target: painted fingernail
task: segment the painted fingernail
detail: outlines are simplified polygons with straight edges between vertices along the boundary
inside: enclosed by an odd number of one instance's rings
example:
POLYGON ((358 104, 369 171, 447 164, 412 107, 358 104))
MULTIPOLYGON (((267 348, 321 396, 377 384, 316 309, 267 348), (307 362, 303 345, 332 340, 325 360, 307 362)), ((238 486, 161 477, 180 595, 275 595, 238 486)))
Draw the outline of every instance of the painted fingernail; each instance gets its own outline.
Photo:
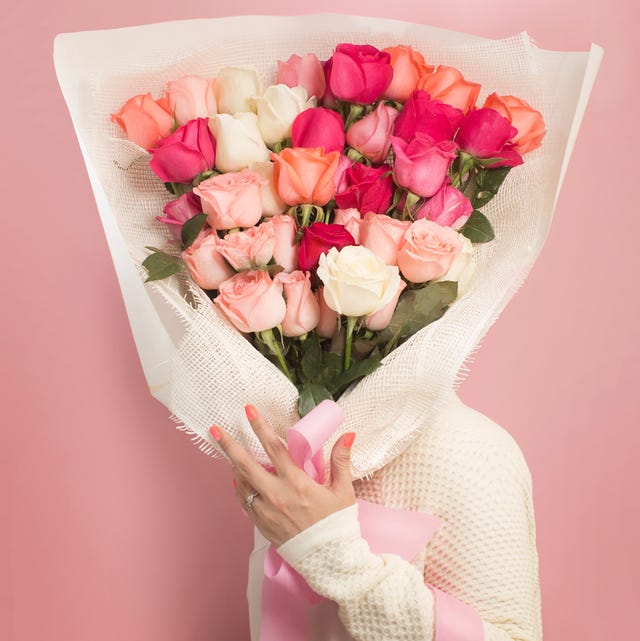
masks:
POLYGON ((232 480, 233 487, 235 488, 237 487, 237 483, 234 477, 232 480))
POLYGON ((254 406, 250 405, 246 405, 245 408, 246 415, 249 420, 254 420, 257 416, 257 411, 254 406))
POLYGON ((356 433, 354 432, 349 432, 344 435, 342 441, 342 445, 346 448, 351 448, 355 439, 356 433))
POLYGON ((221 437, 221 433, 219 428, 215 425, 210 427, 210 432, 213 437, 216 441, 219 441, 221 437))

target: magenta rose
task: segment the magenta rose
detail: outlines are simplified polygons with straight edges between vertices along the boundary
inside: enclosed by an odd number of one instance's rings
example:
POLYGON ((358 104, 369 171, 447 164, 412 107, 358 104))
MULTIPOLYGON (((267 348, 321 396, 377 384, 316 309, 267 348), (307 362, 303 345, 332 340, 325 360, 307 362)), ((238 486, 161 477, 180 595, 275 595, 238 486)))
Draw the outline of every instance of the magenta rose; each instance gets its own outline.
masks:
POLYGON ((325 66, 325 70, 328 87, 332 96, 340 100, 361 104, 369 104, 379 99, 383 94, 391 82, 393 75, 393 69, 390 62, 390 55, 377 49, 370 45, 357 45, 344 43, 337 46, 332 57, 325 66))
POLYGON ((396 158, 394 168, 394 174, 397 184, 408 189, 419 196, 430 197, 438 191, 443 184, 450 164, 456 156, 457 144, 451 141, 436 141, 431 136, 418 132, 413 140, 408 143, 400 138, 392 137, 392 143, 396 158))
POLYGON ((163 182, 189 183, 199 174, 214 167, 216 144, 208 125, 208 118, 198 118, 188 122, 169 136, 159 141, 157 147, 151 150, 153 156, 150 162, 150 167, 163 182))
POLYGON ((431 100, 428 92, 417 90, 412 93, 395 123, 393 132, 394 136, 401 138, 409 143, 418 131, 428 135, 437 141, 452 140, 464 116, 461 110, 439 101, 431 100))
POLYGON ((168 225, 170 232, 176 240, 180 240, 182 226, 185 222, 203 211, 199 197, 190 191, 171 201, 165 205, 163 209, 164 217, 160 216, 156 216, 156 220, 168 225))
POLYGON ((466 222, 470 216, 473 210, 473 206, 466 196, 459 189, 445 185, 417 211, 414 216, 415 220, 426 218, 444 226, 448 226, 456 230, 460 229, 466 222))
POLYGON ((465 115, 455 140, 462 149, 479 159, 498 158, 502 159, 488 166, 492 167, 515 166, 523 163, 522 158, 511 141, 518 133, 516 128, 512 126, 510 122, 496 111, 489 108, 482 108, 465 115))
POLYGON ((325 153, 336 151, 342 152, 345 145, 344 122, 341 116, 335 111, 320 107, 303 110, 295 119, 292 126, 292 147, 303 147, 308 148, 323 147, 325 153))
POLYGON ((371 211, 381 214, 386 213, 392 203, 394 186, 390 165, 382 165, 378 167, 367 167, 360 163, 354 163, 350 168, 346 170, 343 179, 344 189, 335 195, 336 203, 340 209, 356 208, 363 214, 371 211))
POLYGON ((397 110, 380 102, 377 108, 372 112, 352 125, 349 129, 346 136, 349 146, 355 149, 368 159, 375 164, 383 162, 388 155, 391 145, 390 138, 395 121, 398 116, 397 110))
POLYGON ((317 222, 305 228, 300 242, 299 259, 299 268, 304 271, 313 270, 317 268, 320 255, 329 251, 333 247, 340 248, 350 245, 355 245, 356 243, 353 237, 342 225, 336 224, 328 224, 317 222))

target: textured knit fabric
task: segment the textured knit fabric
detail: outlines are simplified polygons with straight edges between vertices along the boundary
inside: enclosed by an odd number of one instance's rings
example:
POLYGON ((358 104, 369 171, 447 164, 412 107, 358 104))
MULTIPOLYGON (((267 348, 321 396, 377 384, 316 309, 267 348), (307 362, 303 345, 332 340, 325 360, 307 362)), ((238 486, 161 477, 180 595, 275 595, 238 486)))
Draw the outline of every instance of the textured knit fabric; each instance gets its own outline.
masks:
POLYGON ((520 448, 509 434, 490 419, 465 405, 455 396, 407 451, 369 478, 355 481, 356 495, 362 499, 392 507, 427 512, 441 517, 442 525, 422 552, 410 563, 393 554, 373 554, 361 536, 355 504, 323 519, 278 547, 278 552, 305 578, 311 587, 331 602, 322 603, 322 616, 317 616, 309 638, 366 641, 432 641, 434 637, 434 595, 426 584, 437 588, 475 609, 482 620, 485 641, 540 641, 542 637, 540 594, 531 477, 520 448), (338 621, 331 620, 332 606, 339 617, 338 621))

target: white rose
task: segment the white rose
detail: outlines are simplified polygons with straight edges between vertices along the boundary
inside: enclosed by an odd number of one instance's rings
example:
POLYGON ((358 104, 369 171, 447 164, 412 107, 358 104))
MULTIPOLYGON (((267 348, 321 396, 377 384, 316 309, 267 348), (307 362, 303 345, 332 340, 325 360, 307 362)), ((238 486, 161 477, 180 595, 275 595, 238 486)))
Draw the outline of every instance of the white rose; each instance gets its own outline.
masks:
POLYGON ((254 162, 249 165, 249 169, 260 176, 262 179, 268 181, 261 188, 262 208, 264 216, 272 216, 283 213, 287 209, 287 205, 280 199, 275 188, 273 174, 274 162, 254 162))
POLYGON ((369 249, 361 246, 346 246, 339 251, 334 247, 326 254, 321 254, 317 274, 324 284, 324 296, 327 306, 342 315, 356 317, 369 315, 383 308, 397 294, 400 278, 398 266, 388 266, 369 249))
POLYGON ((454 259, 447 273, 434 280, 434 282, 441 281, 458 281, 458 297, 461 297, 468 289, 473 275, 475 271, 476 263, 472 242, 462 234, 458 234, 463 243, 463 247, 460 253, 454 259))
POLYGON ((230 172, 239 171, 247 167, 254 162, 265 162, 269 160, 269 151, 261 137, 257 125, 257 116, 252 113, 237 113, 232 116, 228 114, 219 114, 210 118, 210 128, 216 141, 215 168, 221 172, 230 172))
POLYGON ((308 98, 307 90, 302 85, 291 88, 283 84, 268 86, 263 95, 255 99, 260 131, 265 142, 270 145, 291 137, 293 123, 298 114, 310 107, 314 107, 316 103, 315 97, 308 98))
POLYGON ((262 94, 262 85, 257 71, 251 67, 225 67, 219 72, 214 85, 214 92, 217 103, 218 113, 234 114, 238 112, 246 112, 255 111, 254 104, 254 96, 262 94))

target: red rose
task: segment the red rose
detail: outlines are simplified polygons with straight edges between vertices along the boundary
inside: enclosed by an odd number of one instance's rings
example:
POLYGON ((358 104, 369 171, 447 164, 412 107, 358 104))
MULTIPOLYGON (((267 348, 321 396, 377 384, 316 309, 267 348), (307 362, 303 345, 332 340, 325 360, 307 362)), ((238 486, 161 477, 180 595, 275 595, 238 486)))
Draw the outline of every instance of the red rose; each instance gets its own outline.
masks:
POLYGON ((294 120, 292 127, 292 146, 307 148, 323 147, 325 154, 335 150, 342 152, 345 144, 344 121, 336 111, 319 107, 304 110, 294 120))
POLYGON ((380 214, 385 214, 392 204, 394 185, 390 166, 384 164, 377 167, 368 167, 360 163, 354 163, 351 168, 347 169, 343 177, 346 187, 334 196, 339 209, 347 209, 354 208, 359 210, 363 215, 370 211, 380 214))
POLYGON ((356 243, 352 235, 346 230, 344 226, 337 224, 328 224, 317 222, 305 228, 300 242, 299 259, 299 268, 304 271, 313 270, 317 268, 320 255, 329 251, 333 247, 340 248, 350 245, 355 245, 356 243))
POLYGON ((427 134, 437 141, 452 140, 463 118, 463 114, 461 110, 439 101, 431 100, 429 94, 424 91, 418 90, 412 93, 396 121, 394 127, 394 136, 401 138, 407 142, 414 138, 417 132, 427 134))

